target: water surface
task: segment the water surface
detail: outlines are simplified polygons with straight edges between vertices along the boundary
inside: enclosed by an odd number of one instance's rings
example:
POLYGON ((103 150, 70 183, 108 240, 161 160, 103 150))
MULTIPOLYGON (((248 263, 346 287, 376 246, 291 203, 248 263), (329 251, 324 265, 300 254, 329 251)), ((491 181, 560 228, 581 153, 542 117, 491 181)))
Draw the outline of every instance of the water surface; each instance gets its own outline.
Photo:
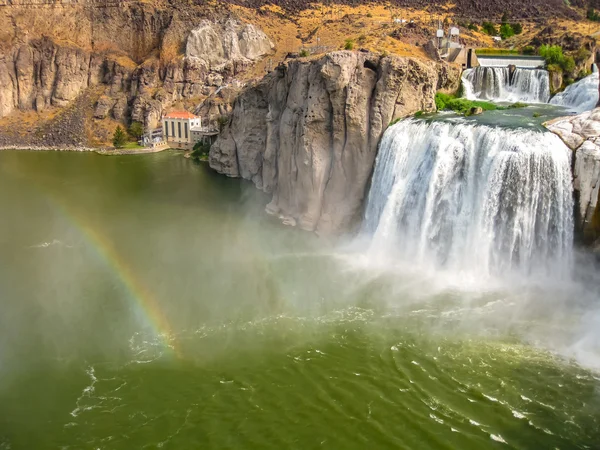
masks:
POLYGON ((581 365, 593 361, 598 351, 589 289, 574 283, 557 287, 533 282, 516 288, 458 273, 427 273, 405 265, 378 265, 363 254, 358 243, 335 242, 285 227, 262 213, 268 199, 248 184, 216 175, 175 153, 116 157, 74 153, 0 152, 0 449, 264 448, 543 449, 594 449, 600 441, 600 376, 581 365))

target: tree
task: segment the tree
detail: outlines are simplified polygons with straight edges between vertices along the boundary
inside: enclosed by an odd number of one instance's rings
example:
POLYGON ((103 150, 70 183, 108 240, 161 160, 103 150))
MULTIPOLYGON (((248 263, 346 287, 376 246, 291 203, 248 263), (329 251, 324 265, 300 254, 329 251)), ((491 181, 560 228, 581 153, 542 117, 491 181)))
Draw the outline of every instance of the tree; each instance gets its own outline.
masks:
POLYGON ((128 133, 130 136, 136 140, 140 140, 143 135, 144 131, 143 125, 139 122, 132 122, 130 126, 129 125, 128 133))
POLYGON ((228 123, 229 121, 229 117, 225 115, 224 115, 217 117, 217 122, 220 133, 228 123))
POLYGON ((504 25, 508 23, 508 14, 505 12, 504 12, 501 19, 501 24, 504 25))
POLYGON ((539 49, 539 55, 545 59, 548 65, 554 64, 558 65, 562 65, 564 58, 562 47, 555 45, 542 45, 539 49))
POLYGON ((482 25, 482 31, 491 36, 496 36, 498 32, 497 31, 496 27, 493 23, 489 22, 483 22, 482 25))
POLYGON ((123 148, 125 145, 127 141, 125 133, 122 127, 121 126, 117 126, 113 136, 113 144, 115 148, 123 148))
POLYGON ((506 39, 512 37, 515 33, 512 28, 510 24, 502 24, 500 28, 500 35, 502 39, 506 39))
POLYGON ((514 32, 514 34, 520 34, 523 32, 523 28, 521 23, 515 23, 511 25, 511 26, 514 32))

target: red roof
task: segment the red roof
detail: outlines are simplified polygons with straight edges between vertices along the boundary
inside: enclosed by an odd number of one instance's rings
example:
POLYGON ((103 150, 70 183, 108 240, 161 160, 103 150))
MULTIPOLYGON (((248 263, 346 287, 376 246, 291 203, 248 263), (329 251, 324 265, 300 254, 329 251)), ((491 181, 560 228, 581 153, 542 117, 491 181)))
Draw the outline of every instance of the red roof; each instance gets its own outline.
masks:
POLYGON ((173 111, 169 113, 165 116, 165 118, 170 119, 192 119, 199 118, 187 111, 183 111, 181 110, 179 111, 173 111))

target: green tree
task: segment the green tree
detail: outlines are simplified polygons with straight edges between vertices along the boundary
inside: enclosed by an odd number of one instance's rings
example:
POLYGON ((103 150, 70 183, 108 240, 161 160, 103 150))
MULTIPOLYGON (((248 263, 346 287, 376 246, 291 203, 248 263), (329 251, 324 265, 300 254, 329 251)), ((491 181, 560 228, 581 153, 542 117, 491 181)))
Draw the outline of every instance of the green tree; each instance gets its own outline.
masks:
POLYGON ((139 122, 132 122, 130 126, 129 125, 128 133, 130 136, 136 140, 140 140, 143 135, 144 131, 143 125, 139 122))
POLYGON ((502 24, 500 28, 500 36, 504 39, 510 38, 510 37, 514 36, 515 33, 512 28, 510 24, 502 24))
POLYGON ((523 28, 521 23, 515 23, 511 25, 511 26, 514 32, 514 34, 520 34, 523 32, 523 28))
POLYGON ((499 33, 498 32, 495 25, 493 23, 489 22, 483 22, 482 24, 482 28, 483 32, 491 36, 495 36, 499 33))
POLYGON ((479 31, 479 27, 474 23, 472 22, 468 25, 468 29, 474 31, 479 31))
POLYGON ((113 146, 116 148, 123 148, 125 145, 127 141, 126 135, 122 127, 118 125, 113 135, 113 146))
POLYGON ((562 47, 555 45, 542 45, 539 49, 539 55, 545 59, 548 65, 553 64, 562 65, 564 58, 562 47))
POLYGON ((536 51, 534 47, 532 46, 526 46, 522 48, 521 51, 524 55, 535 55, 536 51))
POLYGON ((501 24, 503 25, 508 24, 508 14, 505 12, 504 12, 501 19, 501 24))

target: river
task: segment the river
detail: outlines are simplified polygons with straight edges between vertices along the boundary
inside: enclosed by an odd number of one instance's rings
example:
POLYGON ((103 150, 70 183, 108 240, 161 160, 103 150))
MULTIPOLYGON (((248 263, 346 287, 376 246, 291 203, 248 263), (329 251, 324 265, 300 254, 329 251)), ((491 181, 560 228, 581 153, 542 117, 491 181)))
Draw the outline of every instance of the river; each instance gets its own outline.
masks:
POLYGON ((360 240, 337 241, 284 227, 263 212, 268 199, 249 184, 215 175, 208 168, 170 152, 149 155, 110 157, 89 153, 3 151, 0 160, 0 449, 288 448, 517 449, 592 449, 600 443, 600 377, 596 371, 597 347, 597 295, 583 280, 508 283, 483 279, 458 271, 424 271, 406 264, 379 266, 364 251, 360 240))

